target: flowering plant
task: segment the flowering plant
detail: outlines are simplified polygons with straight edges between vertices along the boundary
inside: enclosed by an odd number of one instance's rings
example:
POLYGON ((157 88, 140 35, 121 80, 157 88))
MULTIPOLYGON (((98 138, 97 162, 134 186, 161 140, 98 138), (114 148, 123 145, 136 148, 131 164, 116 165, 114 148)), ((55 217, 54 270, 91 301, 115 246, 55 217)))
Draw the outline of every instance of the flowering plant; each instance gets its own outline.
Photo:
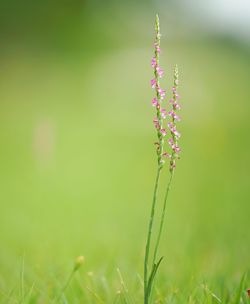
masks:
POLYGON ((160 65, 160 55, 161 51, 160 46, 160 28, 158 15, 156 15, 155 28, 156 35, 154 45, 154 56, 150 62, 154 72, 154 77, 151 81, 151 86, 155 91, 155 96, 152 100, 152 105, 156 111, 156 115, 153 121, 157 135, 156 149, 157 157, 157 171, 152 204, 147 237, 144 264, 144 304, 148 304, 150 300, 152 292, 152 287, 160 264, 163 258, 157 258, 158 250, 162 232, 165 217, 167 200, 173 176, 174 171, 176 167, 176 162, 179 158, 180 148, 178 144, 178 141, 181 135, 177 129, 177 123, 180 119, 176 112, 181 109, 178 102, 180 97, 177 91, 179 82, 178 77, 178 69, 176 64, 174 68, 174 77, 172 89, 172 98, 168 101, 171 108, 168 112, 164 103, 166 96, 166 92, 160 85, 160 80, 163 76, 164 72, 160 65), (154 222, 158 191, 158 186, 161 172, 164 166, 166 159, 169 159, 169 167, 170 175, 165 194, 157 236, 153 252, 151 253, 151 242, 153 226, 154 222), (152 256, 152 266, 149 268, 150 253, 152 256), (166 137, 169 136, 167 141, 168 145, 167 150, 165 147, 166 137))

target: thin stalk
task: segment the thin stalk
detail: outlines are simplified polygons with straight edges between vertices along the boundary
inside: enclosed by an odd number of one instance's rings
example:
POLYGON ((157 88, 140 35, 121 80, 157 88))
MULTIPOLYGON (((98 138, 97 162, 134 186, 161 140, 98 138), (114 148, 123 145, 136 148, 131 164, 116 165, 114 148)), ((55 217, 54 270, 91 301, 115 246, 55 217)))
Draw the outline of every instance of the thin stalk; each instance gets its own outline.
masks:
POLYGON ((166 209, 167 201, 171 185, 173 176, 173 169, 170 173, 170 178, 166 189, 163 206, 161 217, 161 220, 159 230, 155 247, 153 258, 153 264, 154 266, 157 256, 157 254, 161 237, 163 228, 166 211, 166 209))
POLYGON ((157 194, 159 181, 160 173, 162 168, 161 165, 159 165, 157 171, 156 179, 155 182, 153 198, 151 210, 150 219, 148 229, 146 246, 144 264, 144 304, 148 304, 148 295, 147 291, 148 279, 148 261, 149 257, 150 247, 152 233, 153 221, 154 223, 155 207, 157 198, 157 194))
POLYGON ((60 299, 61 297, 64 293, 71 281, 74 275, 76 270, 74 269, 73 269, 68 277, 68 278, 65 284, 58 295, 54 300, 53 303, 57 303, 60 299))

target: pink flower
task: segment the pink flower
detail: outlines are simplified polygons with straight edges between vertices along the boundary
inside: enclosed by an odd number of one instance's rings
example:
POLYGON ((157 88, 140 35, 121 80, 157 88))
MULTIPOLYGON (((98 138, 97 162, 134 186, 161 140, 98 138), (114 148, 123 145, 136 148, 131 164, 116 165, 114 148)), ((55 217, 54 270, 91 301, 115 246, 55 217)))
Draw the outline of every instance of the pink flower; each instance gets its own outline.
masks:
POLYGON ((167 133, 165 129, 160 129, 160 133, 164 136, 166 136, 167 133))
POLYGON ((155 88, 157 83, 156 79, 152 79, 151 82, 151 87, 154 88, 155 88))
POLYGON ((166 95, 166 91, 162 89, 159 87, 158 90, 159 96, 160 94, 161 99, 164 99, 165 95, 166 95))
POLYGON ((158 106, 158 102, 157 98, 153 98, 151 102, 153 106, 157 107, 158 106))
MULTIPOLYGON (((178 110, 182 108, 180 106, 174 99, 170 99, 169 102, 169 103, 173 105, 173 108, 178 110)), ((177 99, 180 98, 178 94, 175 94, 175 98, 177 99)))
POLYGON ((174 146, 174 142, 173 138, 169 138, 168 142, 171 148, 175 147, 174 146))
POLYGON ((161 52, 160 47, 157 43, 154 44, 156 52, 159 54, 161 52))
POLYGON ((181 109, 180 105, 176 102, 173 103, 173 108, 176 110, 180 110, 181 109))
POLYGON ((172 158, 171 154, 170 154, 166 152, 165 151, 162 155, 167 158, 171 159, 172 158))
POLYGON ((177 146, 175 145, 173 149, 175 153, 178 153, 182 150, 177 146))
POLYGON ((160 127, 160 126, 159 122, 157 118, 154 118, 153 122, 156 129, 159 129, 160 127))
POLYGON ((163 119, 165 119, 167 115, 166 109, 163 109, 163 107, 160 111, 163 119))
POLYGON ((168 111, 168 115, 178 121, 180 121, 180 117, 177 115, 176 114, 172 109, 169 113, 168 111))
POLYGON ((168 125, 169 129, 172 130, 170 129, 174 128, 174 126, 173 122, 169 122, 168 125))
POLYGON ((171 130, 174 135, 178 138, 182 137, 181 136, 181 135, 175 128, 171 130))
POLYGON ((169 128, 172 134, 173 133, 176 137, 176 138, 180 138, 181 134, 176 130, 176 127, 173 122, 169 122, 168 125, 169 128))
POLYGON ((151 61, 151 65, 154 69, 156 67, 157 63, 156 59, 154 56, 151 61))
POLYGON ((162 70, 158 65, 156 68, 156 70, 160 78, 162 78, 164 74, 163 68, 162 70))
POLYGON ((169 144, 171 148, 175 153, 179 153, 181 150, 174 142, 173 138, 170 138, 168 141, 169 144))

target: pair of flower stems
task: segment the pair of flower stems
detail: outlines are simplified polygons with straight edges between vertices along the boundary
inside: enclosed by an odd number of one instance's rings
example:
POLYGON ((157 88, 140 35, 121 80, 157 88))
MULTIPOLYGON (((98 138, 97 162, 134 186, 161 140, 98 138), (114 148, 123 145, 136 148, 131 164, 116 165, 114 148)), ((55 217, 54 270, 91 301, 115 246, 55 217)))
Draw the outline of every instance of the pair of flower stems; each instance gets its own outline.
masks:
POLYGON ((163 256, 157 261, 157 255, 163 228, 166 210, 167 201, 172 181, 173 177, 173 172, 175 171, 170 172, 170 177, 167 186, 164 199, 161 216, 160 225, 153 254, 153 257, 151 269, 149 272, 148 266, 149 258, 152 233, 153 226, 155 214, 155 210, 157 198, 157 194, 159 185, 160 174, 163 167, 159 166, 157 172, 154 190, 153 199, 151 210, 150 219, 149 223, 147 239, 145 255, 144 264, 144 304, 148 304, 150 299, 153 285, 156 274, 162 260, 163 256))
POLYGON ((154 77, 151 81, 152 88, 155 89, 156 96, 152 99, 152 104, 156 109, 156 116, 153 121, 157 134, 156 150, 158 159, 158 165, 154 189, 153 198, 149 222, 146 246, 144 264, 144 304, 149 304, 152 296, 152 290, 158 269, 162 261, 163 257, 158 259, 158 253, 160 241, 162 234, 166 211, 167 202, 172 181, 176 165, 176 161, 179 157, 180 149, 178 145, 178 141, 180 137, 180 133, 176 130, 176 122, 181 120, 176 113, 180 108, 178 102, 179 96, 177 92, 178 82, 178 70, 176 65, 174 69, 174 83, 172 89, 173 97, 168 101, 171 106, 171 111, 168 112, 163 105, 163 102, 166 96, 166 92, 160 86, 160 80, 164 73, 163 69, 159 66, 160 44, 160 34, 159 17, 156 15, 155 29, 156 33, 154 47, 154 56, 151 61, 151 64, 154 70, 154 77), (170 176, 166 187, 159 226, 153 251, 151 247, 153 230, 159 185, 160 177, 166 158, 170 159, 169 166, 170 176), (165 137, 170 133, 170 137, 167 141, 170 147, 170 153, 164 151, 165 145, 165 137), (167 127, 165 128, 164 123, 168 115, 171 121, 167 123, 167 127), (152 265, 149 269, 149 262, 151 256, 152 265))

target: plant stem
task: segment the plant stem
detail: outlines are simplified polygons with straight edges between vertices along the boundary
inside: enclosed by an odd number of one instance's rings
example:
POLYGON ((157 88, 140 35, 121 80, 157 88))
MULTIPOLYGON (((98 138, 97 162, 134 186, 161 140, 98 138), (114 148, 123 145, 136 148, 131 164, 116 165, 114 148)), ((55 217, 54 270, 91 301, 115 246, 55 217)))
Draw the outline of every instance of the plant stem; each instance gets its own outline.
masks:
POLYGON ((153 199, 152 204, 150 218, 148 229, 147 240, 145 253, 144 266, 144 304, 148 304, 148 302, 149 296, 147 291, 148 279, 148 261, 149 257, 150 247, 152 232, 153 222, 154 220, 155 208, 157 197, 158 186, 159 182, 160 172, 162 168, 163 167, 159 164, 158 166, 155 184, 154 189, 153 199))
POLYGON ((168 199, 169 191, 170 189, 174 171, 172 170, 170 173, 170 178, 166 189, 163 206, 161 217, 161 220, 159 230, 155 247, 153 258, 153 264, 154 266, 157 256, 157 254, 161 237, 162 233, 166 211, 167 199, 168 199))
POLYGON ((75 269, 73 269, 70 274, 65 284, 61 290, 59 294, 55 299, 53 302, 53 303, 57 303, 58 302, 65 291, 70 283, 75 273, 75 269))

